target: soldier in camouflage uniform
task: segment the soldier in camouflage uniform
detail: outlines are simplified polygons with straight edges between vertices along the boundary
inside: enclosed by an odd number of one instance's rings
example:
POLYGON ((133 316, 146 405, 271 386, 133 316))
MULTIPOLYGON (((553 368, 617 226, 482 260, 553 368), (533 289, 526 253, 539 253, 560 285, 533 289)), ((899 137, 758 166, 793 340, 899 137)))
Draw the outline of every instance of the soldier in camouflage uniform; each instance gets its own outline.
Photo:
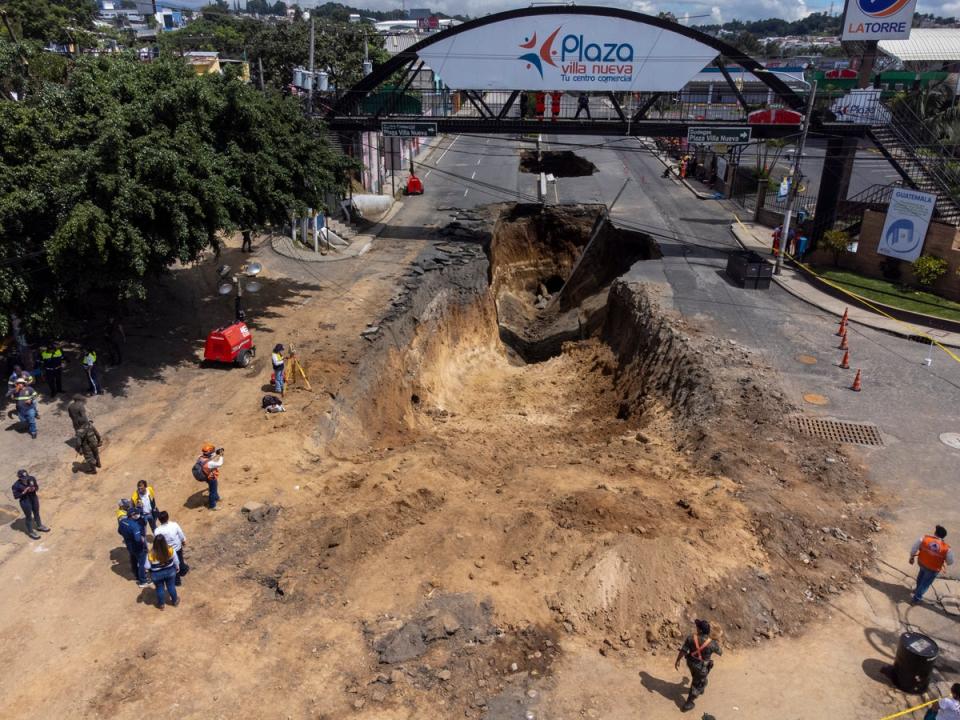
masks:
POLYGON ((722 651, 718 642, 710 637, 711 629, 710 625, 706 620, 695 620, 696 634, 687 637, 680 650, 675 663, 675 668, 679 669, 680 660, 685 659, 692 677, 690 693, 682 709, 688 711, 694 708, 694 700, 705 692, 708 675, 713 666, 712 654, 722 655, 722 651))
POLYGON ((85 461, 89 466, 92 473, 96 474, 101 465, 99 449, 102 443, 101 437, 91 421, 85 420, 76 431, 77 450, 82 453, 85 461))

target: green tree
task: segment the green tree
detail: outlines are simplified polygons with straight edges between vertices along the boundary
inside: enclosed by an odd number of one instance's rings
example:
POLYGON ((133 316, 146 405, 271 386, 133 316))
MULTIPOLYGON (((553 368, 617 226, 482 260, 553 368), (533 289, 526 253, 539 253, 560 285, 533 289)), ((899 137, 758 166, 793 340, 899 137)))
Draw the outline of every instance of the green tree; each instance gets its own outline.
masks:
POLYGON ((0 102, 0 289, 0 333, 6 332, 6 319, 11 311, 25 317, 34 330, 42 329, 55 308, 71 308, 97 297, 109 300, 144 297, 146 278, 162 272, 174 262, 192 262, 207 248, 217 248, 220 231, 284 222, 293 208, 321 207, 325 194, 342 189, 350 162, 328 144, 321 125, 304 117, 297 102, 274 93, 263 94, 245 83, 214 76, 199 77, 178 59, 142 64, 128 57, 100 57, 79 60, 66 86, 49 85, 23 102, 0 102))
POLYGON ((944 259, 939 257, 928 255, 922 255, 912 263, 912 269, 917 281, 921 286, 926 287, 932 286, 947 272, 948 266, 948 262, 944 259))
POLYGON ((831 229, 825 232, 821 241, 825 249, 832 253, 834 266, 839 266, 839 261, 841 256, 848 251, 848 247, 851 241, 849 234, 844 231, 831 229))
MULTIPOLYGON (((98 10, 96 0, 0 0, 0 11, 5 13, 19 39, 66 43, 76 42, 86 46, 91 45, 93 22, 98 10)), ((0 24, 0 34, 6 34, 6 29, 0 24)))

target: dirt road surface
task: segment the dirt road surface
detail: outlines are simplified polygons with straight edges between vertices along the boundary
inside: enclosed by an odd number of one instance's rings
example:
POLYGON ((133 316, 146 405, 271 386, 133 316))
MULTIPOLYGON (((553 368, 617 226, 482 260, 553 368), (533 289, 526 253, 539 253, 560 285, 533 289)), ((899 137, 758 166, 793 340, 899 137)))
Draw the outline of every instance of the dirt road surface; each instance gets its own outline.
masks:
MULTIPOLYGON (((1 439, 8 477, 21 465, 40 478, 44 519, 54 530, 37 542, 25 538, 15 505, 6 501, 0 537, 1 677, 4 717, 129 718, 158 713, 184 718, 487 718, 674 717, 685 676, 671 668, 677 645, 696 617, 708 617, 722 630, 725 648, 703 708, 743 718, 816 716, 746 690, 753 667, 767 667, 774 686, 809 696, 809 674, 791 690, 798 657, 815 657, 850 694, 844 704, 877 716, 890 700, 873 693, 830 635, 837 599, 855 589, 871 559, 883 500, 868 487, 856 457, 817 441, 795 442, 780 421, 793 410, 776 390, 775 373, 748 350, 658 311, 657 289, 603 279, 592 286, 598 315, 579 316, 593 334, 539 363, 524 364, 501 340, 497 309, 505 303, 536 305, 540 282, 565 269, 534 247, 509 246, 514 235, 493 231, 495 216, 473 215, 423 240, 387 233, 357 261, 308 265, 259 249, 265 291, 249 303, 258 356, 248 370, 198 367, 202 337, 233 309, 215 295, 215 261, 176 271, 160 285, 148 310, 129 323, 130 360, 106 373, 107 396, 89 401, 90 410, 105 438, 103 471, 95 476, 76 471, 67 417, 60 401, 43 405, 40 441, 10 430, 1 439), (115 525, 114 506, 145 477, 187 536, 188 574, 179 607, 156 608, 154 589, 137 590, 115 525), (269 349, 278 341, 295 347, 314 389, 290 388, 284 414, 266 416, 259 408, 269 375, 269 349), (189 468, 204 441, 226 448, 220 512, 210 512, 189 468), (240 512, 248 500, 265 504, 258 513, 240 512)), ((570 242, 582 249, 591 224, 570 224, 570 242)), ((561 319, 527 308, 539 328, 561 319)), ((237 266, 243 259, 233 243, 223 260, 237 266)), ((411 206, 405 227, 426 224, 411 206)))

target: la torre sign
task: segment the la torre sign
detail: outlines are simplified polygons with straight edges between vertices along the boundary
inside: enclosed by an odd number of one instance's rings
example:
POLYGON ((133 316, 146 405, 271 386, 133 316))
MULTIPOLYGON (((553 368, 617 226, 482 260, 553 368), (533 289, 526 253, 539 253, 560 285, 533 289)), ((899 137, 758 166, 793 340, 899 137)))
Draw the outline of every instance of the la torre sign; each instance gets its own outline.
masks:
POLYGON ((847 0, 844 17, 841 39, 845 41, 855 41, 901 39, 909 39, 911 26, 917 0, 847 0))
POLYGON ((575 92, 580 91, 678 91, 719 54, 716 49, 678 32, 620 17, 566 13, 553 13, 546 15, 522 17, 490 23, 445 38, 419 50, 416 54, 453 88, 481 90, 511 90, 516 89, 575 92))

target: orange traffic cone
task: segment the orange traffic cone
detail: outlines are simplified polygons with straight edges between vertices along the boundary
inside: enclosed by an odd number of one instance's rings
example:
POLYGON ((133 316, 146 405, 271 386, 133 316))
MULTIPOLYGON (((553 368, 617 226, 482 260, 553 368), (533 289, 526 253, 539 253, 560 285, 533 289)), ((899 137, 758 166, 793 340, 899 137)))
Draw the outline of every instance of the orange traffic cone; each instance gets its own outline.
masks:
POLYGON ((845 310, 841 320, 841 323, 845 324, 848 320, 848 308, 845 308, 845 310))
POLYGON ((845 331, 841 337, 841 341, 838 349, 846 351, 848 348, 848 341, 846 332, 845 331))
POLYGON ((851 385, 851 390, 856 391, 861 391, 861 371, 862 370, 858 369, 852 386, 851 385))
POLYGON ((839 367, 842 369, 850 369, 849 360, 849 351, 845 350, 844 354, 839 367))
POLYGON ((843 336, 846 332, 846 324, 847 322, 846 317, 843 317, 840 322, 838 330, 836 333, 837 336, 843 336))

